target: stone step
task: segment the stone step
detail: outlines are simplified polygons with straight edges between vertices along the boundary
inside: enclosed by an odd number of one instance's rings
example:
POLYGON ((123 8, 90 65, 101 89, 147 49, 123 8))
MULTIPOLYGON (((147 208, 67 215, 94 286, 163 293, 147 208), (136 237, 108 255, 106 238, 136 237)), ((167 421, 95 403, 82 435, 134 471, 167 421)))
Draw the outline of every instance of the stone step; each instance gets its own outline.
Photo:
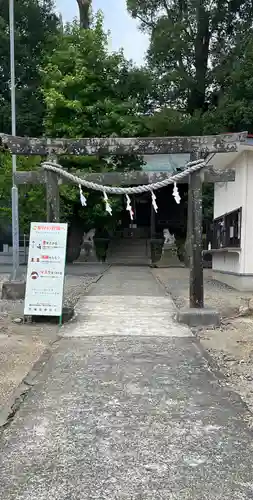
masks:
POLYGON ((154 297, 150 296, 124 295, 105 295, 88 295, 81 299, 80 300, 77 307, 100 307, 104 307, 105 305, 125 308, 129 307, 130 308, 135 307, 142 308, 142 307, 146 309, 150 307, 155 311, 160 309, 164 311, 164 308, 170 304, 173 305, 173 303, 169 296, 158 296, 154 297))
MULTIPOLYGON (((99 316, 105 318, 109 318, 118 320, 120 315, 122 321, 128 320, 127 321, 135 320, 135 318, 145 316, 145 318, 150 318, 151 320, 156 319, 160 319, 161 317, 165 318, 175 312, 173 308, 168 307, 167 311, 162 311, 160 310, 155 312, 154 310, 148 311, 143 308, 138 309, 133 307, 131 310, 126 311, 122 308, 119 308, 114 314, 110 311, 106 311, 104 307, 99 307, 101 308, 96 307, 92 313, 92 317, 99 316)), ((77 314, 81 314, 85 319, 90 313, 90 309, 83 307, 82 310, 77 311, 76 310, 77 314)))
POLYGON ((130 261, 126 259, 124 260, 116 260, 112 259, 110 262, 108 259, 107 263, 110 265, 126 267, 131 266, 136 268, 137 267, 141 265, 144 266, 148 267, 150 264, 150 262, 148 261, 144 261, 143 259, 139 261, 130 261))
POLYGON ((113 255, 108 255, 108 260, 109 258, 116 259, 124 259, 135 260, 148 259, 149 257, 148 255, 142 254, 137 255, 125 254, 111 254, 113 255))
POLYGON ((92 326, 93 325, 85 325, 85 323, 80 324, 75 328, 71 331, 62 332, 62 335, 69 338, 100 337, 115 337, 119 336, 152 337, 188 337, 192 335, 189 330, 183 329, 179 330, 177 325, 172 327, 171 325, 165 328, 160 324, 151 328, 147 324, 145 328, 141 322, 139 325, 137 321, 133 326, 125 325, 121 327, 118 325, 114 326, 109 323, 105 328, 104 323, 96 323, 92 326))
MULTIPOLYGON (((132 252, 124 250, 125 251, 119 251, 111 252, 111 255, 115 257, 128 257, 126 256, 133 257, 140 257, 149 255, 145 252, 143 251, 133 252, 132 250, 132 252)), ((110 255, 110 253, 107 254, 110 255)))
POLYGON ((138 252, 145 253, 150 250, 145 246, 141 247, 140 246, 128 247, 124 247, 126 246, 122 247, 109 248, 109 252, 118 253, 124 252, 125 253, 136 253, 138 252))
MULTIPOLYGON (((77 326, 70 331, 67 327, 64 333, 65 336, 77 337, 123 335, 160 336, 173 336, 178 335, 178 326, 171 322, 171 317, 175 312, 175 306, 169 297, 165 296, 155 297, 131 296, 109 296, 103 295, 95 296, 91 295, 80 300, 76 309, 77 319, 77 326)), ((190 334, 188 329, 183 327, 180 336, 189 336, 190 334)))

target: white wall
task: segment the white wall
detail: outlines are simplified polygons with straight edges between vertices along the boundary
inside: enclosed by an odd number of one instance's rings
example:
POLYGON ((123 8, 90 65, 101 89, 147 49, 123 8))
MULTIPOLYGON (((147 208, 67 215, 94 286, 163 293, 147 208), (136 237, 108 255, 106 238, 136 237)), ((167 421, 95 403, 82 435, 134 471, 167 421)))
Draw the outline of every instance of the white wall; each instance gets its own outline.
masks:
MULTIPOLYGON (((213 254, 213 270, 235 273, 243 273, 245 268, 245 248, 242 242, 246 241, 246 224, 247 202, 247 186, 248 164, 247 152, 243 152, 234 162, 228 166, 235 169, 235 182, 216 183, 214 189, 214 219, 227 213, 242 207, 241 235, 242 249, 240 254, 236 253, 223 253, 213 254)), ((253 179, 253 162, 252 164, 252 181, 253 179)), ((252 201, 253 199, 253 190, 252 192, 252 201)))
POLYGON ((219 271, 238 274, 240 273, 240 257, 241 256, 236 253, 221 253, 215 254, 214 252, 212 260, 212 269, 215 271, 219 271))
POLYGON ((246 157, 246 165, 247 177, 245 189, 245 198, 244 202, 245 206, 245 216, 244 245, 244 250, 241 269, 241 273, 246 274, 253 274, 253 151, 247 151, 245 155, 246 157))
POLYGON ((215 183, 214 190, 214 218, 216 218, 234 210, 244 205, 245 201, 245 182, 246 184, 247 167, 246 154, 242 153, 229 167, 235 169, 235 181, 233 182, 215 183))

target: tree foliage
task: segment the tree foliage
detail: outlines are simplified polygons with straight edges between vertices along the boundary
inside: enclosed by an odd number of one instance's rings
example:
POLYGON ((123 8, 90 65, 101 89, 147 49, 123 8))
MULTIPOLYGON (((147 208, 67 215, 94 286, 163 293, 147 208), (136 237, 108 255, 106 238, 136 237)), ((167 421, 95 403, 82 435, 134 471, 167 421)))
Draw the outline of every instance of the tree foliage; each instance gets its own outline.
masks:
MULTIPOLYGON (((46 216, 46 211, 45 190, 44 186, 22 186, 19 190, 19 208, 20 228, 21 232, 29 233, 30 223, 33 220, 45 220, 46 216)), ((9 226, 11 219, 11 199, 12 177, 12 168, 11 155, 2 152, 0 155, 0 227, 3 228, 9 226)), ((28 171, 37 169, 41 161, 41 157, 19 157, 17 164, 18 170, 26 170, 28 171)))
POLYGON ((206 133, 212 132, 217 133, 224 131, 228 131, 232 132, 245 130, 253 134, 253 94, 252 90, 253 86, 253 44, 251 40, 244 49, 243 53, 240 58, 235 59, 226 78, 223 90, 220 94, 216 106, 211 107, 205 117, 205 129, 206 133))
MULTIPOLYGON (((42 122, 45 108, 41 92, 41 78, 39 68, 43 63, 43 59, 46 53, 53 50, 55 37, 58 33, 59 27, 59 21, 54 11, 54 0, 15 0, 15 61, 16 85, 17 131, 18 135, 41 135, 43 131, 42 122)), ((0 119, 0 128, 1 132, 11 132, 10 87, 10 59, 9 26, 9 2, 6 0, 0 0, 0 70, 1 74, 0 83, 0 104, 1 108, 0 119)))
POLYGON ((142 29, 150 35, 150 45, 148 55, 149 64, 160 83, 160 96, 161 102, 183 109, 192 114, 197 110, 205 111, 210 103, 216 99, 217 95, 223 88, 230 70, 231 62, 241 54, 243 47, 252 34, 252 2, 248 0, 215 0, 211 1, 199 0, 127 0, 128 9, 132 16, 140 20, 142 29))
POLYGON ((67 26, 65 31, 58 38, 58 44, 48 58, 48 62, 43 71, 43 92, 47 109, 45 124, 46 132, 55 136, 76 137, 98 137, 115 135, 120 136, 134 136, 142 134, 142 120, 140 115, 147 104, 147 86, 150 79, 148 73, 136 68, 125 59, 122 52, 110 54, 108 48, 108 39, 103 30, 102 17, 99 15, 91 29, 83 30, 75 23, 67 26))
MULTIPOLYGON (((125 59, 122 52, 110 53, 108 46, 108 36, 104 33, 102 16, 98 14, 89 29, 82 30, 77 23, 68 25, 59 37, 55 49, 49 56, 46 65, 43 70, 43 93, 46 105, 45 128, 47 134, 56 137, 85 137, 136 136, 143 135, 145 128, 143 115, 149 112, 151 104, 150 95, 152 88, 152 81, 147 71, 137 68, 125 59)), ((141 164, 141 159, 129 156, 92 159, 88 158, 73 158, 63 160, 65 168, 74 167, 91 171, 102 171, 139 168, 141 164)), ((78 203, 78 213, 75 212, 75 217, 81 213, 89 226, 97 222, 98 217, 102 218, 101 207, 104 215, 104 207, 101 203, 101 196, 94 192, 89 194, 88 208, 85 212, 80 210, 77 191, 75 188, 75 197, 68 187, 64 194, 66 207, 69 213, 73 212, 73 204, 78 203)), ((116 214, 117 206, 121 210, 121 199, 117 198, 114 202, 116 214)), ((109 221, 114 222, 111 217, 109 221)))

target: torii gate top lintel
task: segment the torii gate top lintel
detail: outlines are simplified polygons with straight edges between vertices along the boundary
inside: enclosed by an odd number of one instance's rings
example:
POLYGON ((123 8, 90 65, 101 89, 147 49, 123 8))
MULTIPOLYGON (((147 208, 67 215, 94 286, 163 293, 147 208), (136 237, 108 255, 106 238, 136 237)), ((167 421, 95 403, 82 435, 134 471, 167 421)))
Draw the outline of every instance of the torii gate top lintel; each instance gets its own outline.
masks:
POLYGON ((106 155, 110 154, 115 155, 123 155, 132 154, 143 155, 187 153, 200 153, 204 155, 215 153, 223 153, 236 152, 238 149, 238 144, 245 141, 247 137, 247 132, 205 136, 166 137, 120 138, 116 137, 104 138, 84 138, 76 139, 58 138, 54 139, 43 137, 39 138, 17 137, 0 133, 0 143, 2 147, 9 150, 12 154, 19 155, 39 155, 43 156, 54 155, 72 155, 83 156, 106 155))

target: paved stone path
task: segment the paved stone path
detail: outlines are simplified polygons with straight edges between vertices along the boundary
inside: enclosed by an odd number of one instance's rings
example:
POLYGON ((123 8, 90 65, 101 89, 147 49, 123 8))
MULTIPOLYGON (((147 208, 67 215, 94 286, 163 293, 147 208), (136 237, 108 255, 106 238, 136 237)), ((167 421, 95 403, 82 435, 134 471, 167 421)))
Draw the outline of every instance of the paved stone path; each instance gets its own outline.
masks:
MULTIPOLYGON (((244 500, 253 498, 252 462, 253 454, 252 434, 245 423, 246 410, 238 396, 221 387, 199 350, 195 340, 188 330, 180 333, 181 326, 174 324, 172 318, 173 306, 152 278, 148 269, 128 269, 112 268, 94 288, 83 312, 82 303, 79 307, 79 323, 72 326, 76 333, 72 338, 70 325, 63 331, 64 337, 36 385, 22 405, 9 428, 3 434, 1 446, 1 467, 0 498, 6 500, 244 500), (116 325, 110 335, 112 316, 108 308, 119 303, 124 315, 122 296, 126 297, 130 316, 146 303, 150 311, 151 335, 134 335, 129 331, 127 335, 116 335, 116 325), (152 300, 164 303, 160 310, 163 318, 154 332, 152 300), (94 328, 100 328, 104 317, 104 328, 107 333, 100 336, 88 326, 87 313, 94 328), (129 287, 139 300, 133 301, 129 287), (82 322, 87 325, 89 336, 85 332, 82 322), (168 331, 173 328, 173 337, 168 331), (164 333, 159 336, 160 327, 164 333)), ((145 333, 147 327, 142 325, 140 313, 137 320, 145 333)))
POLYGON ((76 310, 79 319, 73 328, 73 323, 63 330, 63 336, 72 337, 125 335, 174 336, 187 336, 191 335, 188 328, 177 325, 173 319, 175 308, 173 302, 169 296, 165 296, 162 288, 154 279, 148 267, 112 267, 96 285, 92 294, 81 299, 76 310))

